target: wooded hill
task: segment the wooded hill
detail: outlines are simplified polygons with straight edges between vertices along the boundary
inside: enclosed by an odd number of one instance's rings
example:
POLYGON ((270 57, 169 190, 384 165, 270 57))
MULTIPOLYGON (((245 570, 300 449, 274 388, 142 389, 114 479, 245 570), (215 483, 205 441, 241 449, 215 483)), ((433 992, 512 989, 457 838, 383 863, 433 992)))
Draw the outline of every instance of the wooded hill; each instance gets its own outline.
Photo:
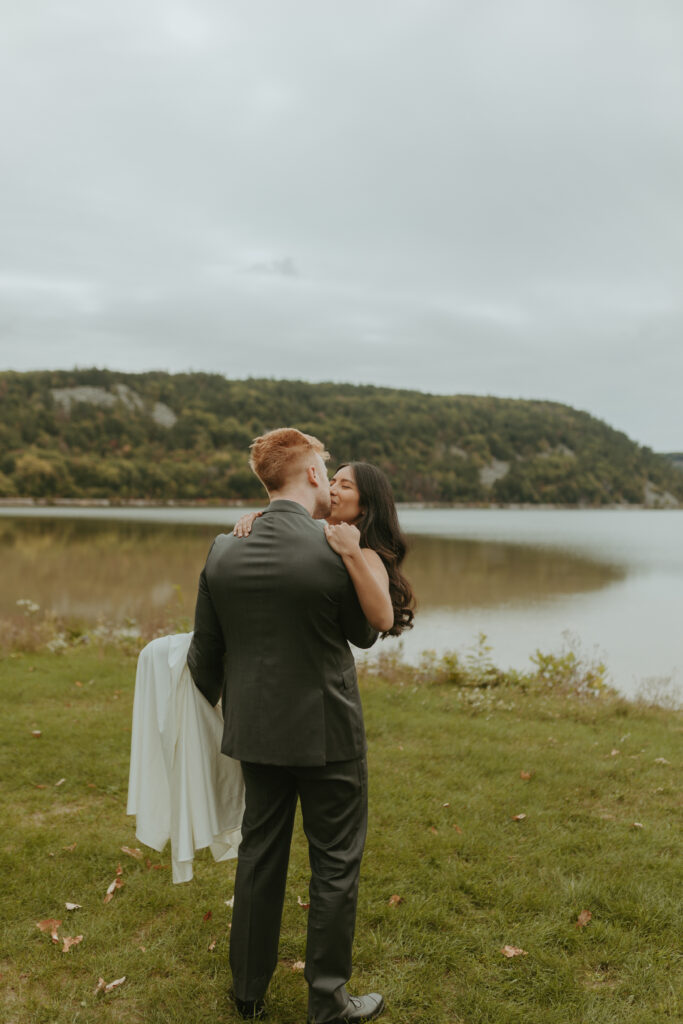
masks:
POLYGON ((632 442, 626 435, 585 413, 559 403, 457 395, 446 397, 388 388, 260 379, 232 380, 209 374, 126 373, 93 369, 0 374, 0 497, 180 500, 263 499, 264 491, 247 467, 248 445, 254 437, 276 426, 293 425, 320 437, 332 452, 332 464, 357 459, 378 463, 392 480, 397 500, 478 503, 646 504, 672 506, 683 502, 683 474, 670 460, 632 442))

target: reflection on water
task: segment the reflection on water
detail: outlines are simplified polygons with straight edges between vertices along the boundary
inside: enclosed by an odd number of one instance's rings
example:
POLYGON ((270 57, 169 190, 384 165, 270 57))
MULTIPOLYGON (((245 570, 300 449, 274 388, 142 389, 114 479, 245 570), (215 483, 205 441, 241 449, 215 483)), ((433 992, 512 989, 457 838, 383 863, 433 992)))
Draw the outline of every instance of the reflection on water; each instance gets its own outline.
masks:
POLYGON ((0 556, 3 568, 3 586, 0 593, 0 619, 17 616, 16 600, 29 597, 43 608, 64 617, 93 622, 101 617, 118 621, 134 619, 143 625, 158 621, 160 613, 172 604, 174 614, 192 616, 198 577, 216 531, 215 527, 76 520, 0 520, 0 556))
MULTIPOLYGON (((214 526, 57 519, 0 520, 0 555, 3 567, 3 585, 0 595, 0 618, 19 615, 15 601, 25 597, 63 617, 94 621, 99 617, 117 620, 132 618, 144 625, 158 620, 160 612, 172 605, 174 613, 192 616, 198 578, 216 530, 214 526)), ((548 551, 510 544, 411 536, 406 571, 413 584, 421 609, 466 609, 525 603, 543 598, 598 589, 623 576, 623 570, 565 552, 548 558, 548 551)))
MULTIPOLYGON (((481 630, 488 635, 497 664, 527 669, 529 656, 535 649, 559 651, 564 631, 571 630, 589 651, 596 644, 605 655, 615 686, 631 695, 645 676, 683 675, 680 610, 683 605, 683 513, 647 512, 576 512, 491 510, 405 510, 400 515, 412 543, 405 569, 414 586, 419 603, 415 627, 403 640, 404 657, 417 658, 423 649, 464 649, 481 630)), ((145 632, 183 618, 192 619, 198 577, 213 537, 243 510, 177 509, 138 512, 118 510, 115 520, 81 510, 44 519, 41 515, 0 515, 0 623, 24 619, 16 600, 29 599, 62 617, 93 623, 101 617, 118 623, 134 618, 145 632)), ((396 642, 388 639, 382 646, 390 649, 396 642)))
POLYGON ((550 597, 596 590, 624 577, 626 571, 620 566, 596 562, 569 552, 556 552, 550 555, 547 549, 486 541, 446 539, 430 536, 412 535, 410 539, 410 551, 404 566, 418 597, 420 609, 453 609, 488 608, 503 605, 530 603, 550 597))

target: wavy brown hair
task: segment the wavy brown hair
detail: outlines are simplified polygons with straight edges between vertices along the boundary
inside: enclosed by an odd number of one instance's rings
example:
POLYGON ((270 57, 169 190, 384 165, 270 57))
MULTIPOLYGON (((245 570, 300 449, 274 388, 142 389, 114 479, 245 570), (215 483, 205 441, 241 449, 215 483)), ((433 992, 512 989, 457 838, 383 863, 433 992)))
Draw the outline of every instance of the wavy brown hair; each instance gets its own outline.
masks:
POLYGON ((382 633, 382 637, 399 635, 413 625, 415 599, 410 583, 399 569, 407 551, 407 542, 399 524, 391 485, 387 477, 377 466, 364 462, 351 462, 341 464, 336 471, 347 466, 352 470, 358 491, 361 514, 355 524, 359 530, 361 546, 370 548, 378 553, 388 573, 390 596, 394 613, 394 623, 392 628, 382 633))

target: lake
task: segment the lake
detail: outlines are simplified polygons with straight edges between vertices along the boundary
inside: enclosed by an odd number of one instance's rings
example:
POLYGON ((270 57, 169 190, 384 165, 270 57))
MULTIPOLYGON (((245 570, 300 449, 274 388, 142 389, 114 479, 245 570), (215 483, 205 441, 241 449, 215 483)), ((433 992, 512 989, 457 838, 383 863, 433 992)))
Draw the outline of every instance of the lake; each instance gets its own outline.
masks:
MULTIPOLYGON (((399 513, 411 545, 405 568, 419 599, 415 628, 400 641, 405 658, 416 661, 424 649, 464 651, 484 632, 500 667, 527 668, 533 651, 560 652, 570 633, 588 656, 595 653, 607 661, 613 686, 632 697, 646 680, 683 677, 683 513, 676 510, 429 509, 405 508, 399 513)), ((23 614, 16 601, 26 598, 61 616, 88 622, 133 620, 146 627, 192 614, 198 576, 214 534, 228 528, 245 509, 207 508, 34 508, 0 508, 0 551, 3 584, 0 595, 0 619, 11 620, 23 614)), ((397 640, 382 641, 381 649, 396 649, 397 640)))

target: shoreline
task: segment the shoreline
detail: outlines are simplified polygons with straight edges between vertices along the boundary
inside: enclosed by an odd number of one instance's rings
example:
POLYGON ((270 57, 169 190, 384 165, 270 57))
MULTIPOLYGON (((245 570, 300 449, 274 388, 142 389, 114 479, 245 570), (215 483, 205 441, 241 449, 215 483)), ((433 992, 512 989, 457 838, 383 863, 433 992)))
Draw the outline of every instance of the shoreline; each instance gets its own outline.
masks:
MULTIPOLYGON (((54 508, 95 509, 207 509, 264 507, 266 503, 253 499, 217 499, 169 500, 162 502, 145 499, 1 497, 0 502, 0 513, 5 509, 50 509, 54 508)), ((404 502, 396 501, 397 509, 482 510, 534 510, 591 511, 683 511, 683 503, 676 506, 638 503, 587 504, 545 503, 498 503, 492 502, 462 503, 408 501, 404 502)))

